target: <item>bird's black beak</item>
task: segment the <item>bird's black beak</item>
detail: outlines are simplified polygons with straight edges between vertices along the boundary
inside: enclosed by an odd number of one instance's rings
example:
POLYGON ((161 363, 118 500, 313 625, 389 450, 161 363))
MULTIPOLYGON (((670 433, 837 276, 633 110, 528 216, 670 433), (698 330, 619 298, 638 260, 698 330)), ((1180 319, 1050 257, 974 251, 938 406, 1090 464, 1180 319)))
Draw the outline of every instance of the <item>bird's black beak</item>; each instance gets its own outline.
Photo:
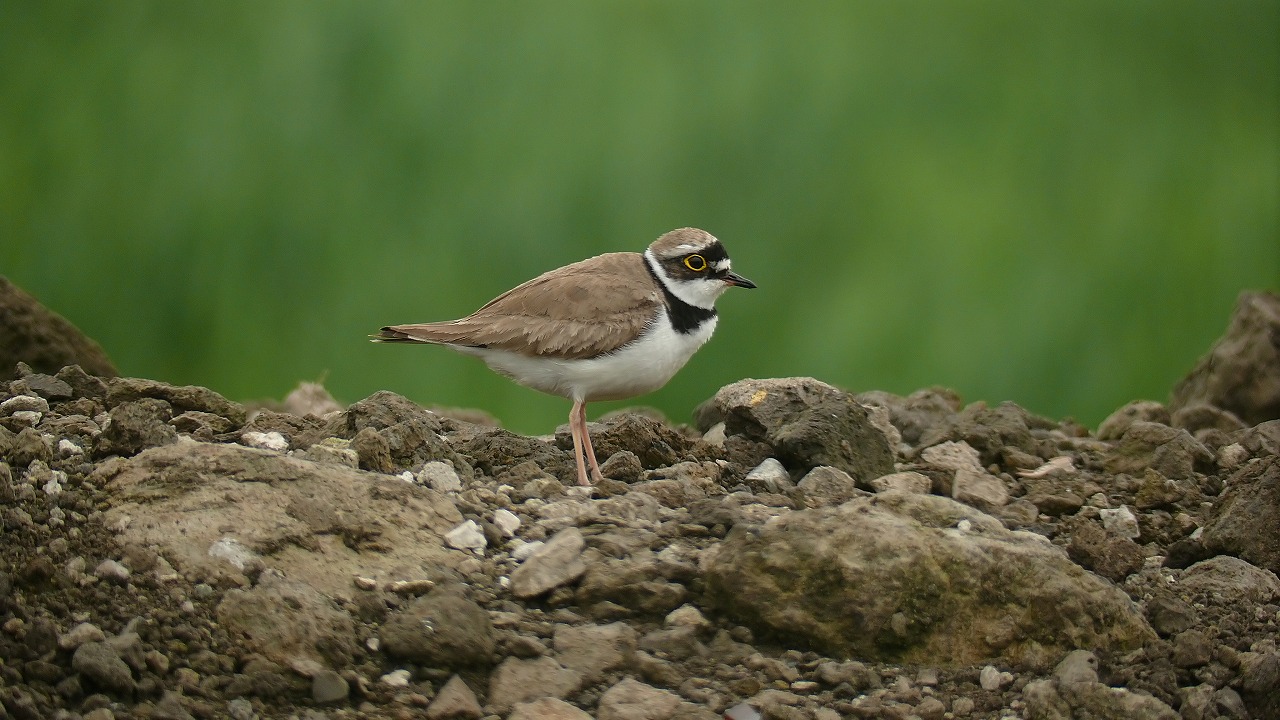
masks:
POLYGON ((730 285, 751 289, 753 289, 757 287, 755 283, 744 277, 733 272, 729 272, 721 279, 726 283, 730 285))

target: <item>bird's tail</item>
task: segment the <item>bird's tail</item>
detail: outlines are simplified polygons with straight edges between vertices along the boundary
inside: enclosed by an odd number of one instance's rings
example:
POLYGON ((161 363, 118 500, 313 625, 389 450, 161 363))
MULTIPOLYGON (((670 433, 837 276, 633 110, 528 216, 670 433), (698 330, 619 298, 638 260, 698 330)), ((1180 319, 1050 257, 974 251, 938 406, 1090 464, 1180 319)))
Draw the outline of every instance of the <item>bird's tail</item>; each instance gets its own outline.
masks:
POLYGON ((389 326, 380 328, 379 333, 368 335, 373 342, 394 343, 422 343, 426 341, 415 338, 409 334, 389 326))

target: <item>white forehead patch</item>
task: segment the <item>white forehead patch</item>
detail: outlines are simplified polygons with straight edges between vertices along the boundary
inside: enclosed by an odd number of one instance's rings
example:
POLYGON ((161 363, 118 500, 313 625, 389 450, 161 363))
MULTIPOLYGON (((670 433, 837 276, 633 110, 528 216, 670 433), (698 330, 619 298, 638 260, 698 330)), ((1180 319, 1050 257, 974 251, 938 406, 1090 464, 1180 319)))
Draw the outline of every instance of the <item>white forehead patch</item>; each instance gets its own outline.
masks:
POLYGON ((711 267, 718 272, 730 270, 731 265, 730 259, 724 259, 711 263, 711 267))

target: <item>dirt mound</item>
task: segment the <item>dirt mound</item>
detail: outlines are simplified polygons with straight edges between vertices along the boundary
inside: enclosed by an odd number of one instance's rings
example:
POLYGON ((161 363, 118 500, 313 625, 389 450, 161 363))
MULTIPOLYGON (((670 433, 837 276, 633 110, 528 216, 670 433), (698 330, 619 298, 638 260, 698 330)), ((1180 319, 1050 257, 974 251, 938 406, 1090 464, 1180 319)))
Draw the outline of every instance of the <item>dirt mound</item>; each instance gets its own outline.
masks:
MULTIPOLYGON (((73 365, 51 375, 20 368, 21 377, 0 386, 0 707, 13 718, 720 718, 1027 717, 1256 718, 1280 715, 1280 583, 1274 527, 1280 514, 1280 420, 1250 415, 1270 402, 1244 403, 1220 381, 1197 380, 1212 396, 1181 395, 1175 410, 1148 400, 1121 408, 1095 433, 1006 406, 964 405, 944 390, 854 396, 808 377, 746 381, 724 388, 698 411, 699 428, 673 427, 641 414, 620 415, 592 426, 607 480, 596 488, 576 488, 566 438, 531 438, 433 413, 389 392, 341 409, 322 396, 320 415, 248 410, 208 389, 92 375, 73 365)), ((1275 366, 1231 371, 1264 387, 1275 366)))

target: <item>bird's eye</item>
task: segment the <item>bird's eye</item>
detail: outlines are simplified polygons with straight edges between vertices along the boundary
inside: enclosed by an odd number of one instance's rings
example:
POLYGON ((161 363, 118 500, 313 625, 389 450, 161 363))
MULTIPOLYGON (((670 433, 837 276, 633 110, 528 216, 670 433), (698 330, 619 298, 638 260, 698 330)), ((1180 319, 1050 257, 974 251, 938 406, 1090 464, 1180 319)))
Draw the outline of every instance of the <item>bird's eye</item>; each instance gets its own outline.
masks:
POLYGON ((684 263, 686 267, 695 272, 701 272, 707 269, 707 263, 704 257, 698 254, 693 254, 684 258, 684 263))

